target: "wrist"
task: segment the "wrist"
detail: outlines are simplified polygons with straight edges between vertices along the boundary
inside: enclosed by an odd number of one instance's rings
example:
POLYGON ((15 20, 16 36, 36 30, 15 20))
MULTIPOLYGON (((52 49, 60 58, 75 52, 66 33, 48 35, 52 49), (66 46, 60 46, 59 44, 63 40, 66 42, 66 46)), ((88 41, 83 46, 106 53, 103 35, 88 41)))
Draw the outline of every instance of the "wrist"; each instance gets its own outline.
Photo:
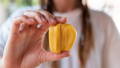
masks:
POLYGON ((21 68, 19 66, 14 63, 10 62, 6 60, 3 60, 2 58, 1 63, 1 67, 0 68, 21 68))

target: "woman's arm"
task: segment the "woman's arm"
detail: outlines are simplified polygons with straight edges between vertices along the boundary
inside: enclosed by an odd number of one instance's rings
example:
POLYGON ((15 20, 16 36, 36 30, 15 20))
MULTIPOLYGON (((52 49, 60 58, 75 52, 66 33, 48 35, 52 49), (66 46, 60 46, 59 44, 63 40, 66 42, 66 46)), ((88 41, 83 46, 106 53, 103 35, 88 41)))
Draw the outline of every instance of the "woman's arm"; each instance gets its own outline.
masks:
POLYGON ((10 32, 10 30, 12 26, 13 22, 12 22, 14 18, 15 18, 22 15, 25 11, 31 10, 35 10, 39 8, 37 7, 28 7, 24 8, 21 8, 13 12, 4 23, 0 25, 0 57, 4 56, 3 55, 4 48, 8 38, 8 36, 10 32))
POLYGON ((120 34, 117 29, 115 25, 115 24, 110 17, 107 17, 107 22, 106 37, 105 41, 106 40, 105 42, 105 46, 103 52, 103 67, 101 68, 120 68, 120 52, 119 54, 120 50, 120 34))
POLYGON ((49 26, 53 25, 53 26, 59 23, 61 23, 65 22, 65 19, 58 17, 60 18, 50 15, 52 14, 50 14, 46 12, 32 11, 28 11, 30 12, 25 13, 14 20, 13 23, 7 43, 5 47, 2 59, 2 63, 4 63, 0 65, 4 67, 2 68, 34 68, 38 65, 45 62, 59 60, 65 57, 69 56, 68 52, 64 52, 60 54, 55 54, 47 51, 43 48, 44 44, 43 43, 44 37, 46 33, 48 30, 49 26))

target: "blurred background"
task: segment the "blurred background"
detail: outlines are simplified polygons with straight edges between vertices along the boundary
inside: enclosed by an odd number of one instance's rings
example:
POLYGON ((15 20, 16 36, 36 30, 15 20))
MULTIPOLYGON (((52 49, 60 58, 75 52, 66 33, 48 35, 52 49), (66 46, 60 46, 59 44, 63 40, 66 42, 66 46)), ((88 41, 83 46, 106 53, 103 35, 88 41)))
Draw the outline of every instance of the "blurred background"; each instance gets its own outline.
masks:
MULTIPOLYGON (((114 21, 120 33, 120 0, 87 0, 87 1, 89 8, 96 10, 105 12, 106 13, 113 18, 114 21)), ((27 7, 30 6, 39 6, 39 2, 40 4, 39 0, 0 0, 0 24, 4 23, 9 16, 15 11, 21 8, 27 7)))

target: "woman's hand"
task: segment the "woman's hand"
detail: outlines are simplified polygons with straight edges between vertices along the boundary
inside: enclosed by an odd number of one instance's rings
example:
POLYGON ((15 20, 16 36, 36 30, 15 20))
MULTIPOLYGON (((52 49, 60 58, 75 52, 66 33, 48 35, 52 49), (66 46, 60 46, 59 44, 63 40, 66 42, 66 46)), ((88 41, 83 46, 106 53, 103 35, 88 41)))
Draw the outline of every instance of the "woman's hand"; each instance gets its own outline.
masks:
POLYGON ((47 12, 43 11, 39 12, 40 11, 28 11, 26 12, 22 15, 14 20, 13 22, 14 22, 12 27, 11 32, 9 36, 9 38, 7 42, 3 56, 3 64, 4 68, 34 68, 38 65, 44 62, 59 60, 65 57, 69 56, 68 52, 64 52, 60 54, 56 54, 46 51, 43 47, 44 39, 46 32, 47 32, 50 25, 55 25, 59 23, 64 23, 65 21, 65 19, 64 18, 56 17, 47 12))

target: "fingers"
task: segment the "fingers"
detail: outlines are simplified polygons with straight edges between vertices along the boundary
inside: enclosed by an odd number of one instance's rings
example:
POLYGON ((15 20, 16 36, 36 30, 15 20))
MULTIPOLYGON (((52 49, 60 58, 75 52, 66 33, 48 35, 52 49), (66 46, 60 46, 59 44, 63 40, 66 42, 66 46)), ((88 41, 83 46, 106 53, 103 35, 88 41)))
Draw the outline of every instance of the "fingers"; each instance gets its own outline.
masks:
POLYGON ((63 17, 55 16, 50 13, 46 11, 37 11, 43 14, 46 18, 48 20, 49 24, 54 25, 58 24, 62 24, 66 23, 67 19, 63 17))
POLYGON ((58 22, 59 23, 63 24, 67 22, 67 19, 63 17, 56 17, 56 19, 58 22))
POLYGON ((12 32, 14 31, 18 31, 21 23, 23 23, 15 19, 13 22, 12 26, 12 30, 11 28, 12 32))
POLYGON ((16 18, 13 20, 12 28, 12 32, 18 32, 22 30, 23 30, 23 29, 25 25, 25 22, 24 24, 20 17, 16 18))
POLYGON ((28 11, 30 12, 26 12, 23 14, 31 18, 34 18, 36 21, 37 22, 40 24, 47 24, 48 21, 45 17, 45 16, 38 12, 32 11, 28 11))
POLYGON ((17 29, 13 31, 17 31, 17 30, 21 32, 22 31, 27 28, 31 25, 33 25, 37 24, 33 18, 30 18, 24 15, 23 15, 19 17, 18 17, 13 20, 14 24, 13 22, 13 29, 17 29))
POLYGON ((46 11, 37 11, 44 15, 46 19, 47 19, 49 24, 52 25, 56 25, 58 23, 55 17, 55 16, 50 13, 46 11))
POLYGON ((66 23, 67 19, 63 17, 55 16, 50 13, 46 11, 38 11, 40 12, 48 19, 50 24, 53 25, 59 24, 59 23, 63 24, 66 23))
POLYGON ((51 14, 45 11, 27 11, 29 12, 25 12, 24 15, 21 16, 17 18, 14 25, 16 25, 16 28, 13 29, 18 29, 18 27, 20 27, 19 30, 21 33, 26 27, 26 29, 30 26, 34 26, 35 28, 39 28, 42 26, 40 24, 44 25, 44 27, 47 26, 49 27, 51 25, 55 25, 61 23, 61 24, 66 23, 66 18, 58 17, 54 16, 51 14))
POLYGON ((62 24, 66 22, 66 18, 58 17, 55 16, 45 11, 30 11, 26 12, 23 14, 29 17, 35 18, 38 23, 43 24, 55 25, 61 23, 62 23, 62 24))

